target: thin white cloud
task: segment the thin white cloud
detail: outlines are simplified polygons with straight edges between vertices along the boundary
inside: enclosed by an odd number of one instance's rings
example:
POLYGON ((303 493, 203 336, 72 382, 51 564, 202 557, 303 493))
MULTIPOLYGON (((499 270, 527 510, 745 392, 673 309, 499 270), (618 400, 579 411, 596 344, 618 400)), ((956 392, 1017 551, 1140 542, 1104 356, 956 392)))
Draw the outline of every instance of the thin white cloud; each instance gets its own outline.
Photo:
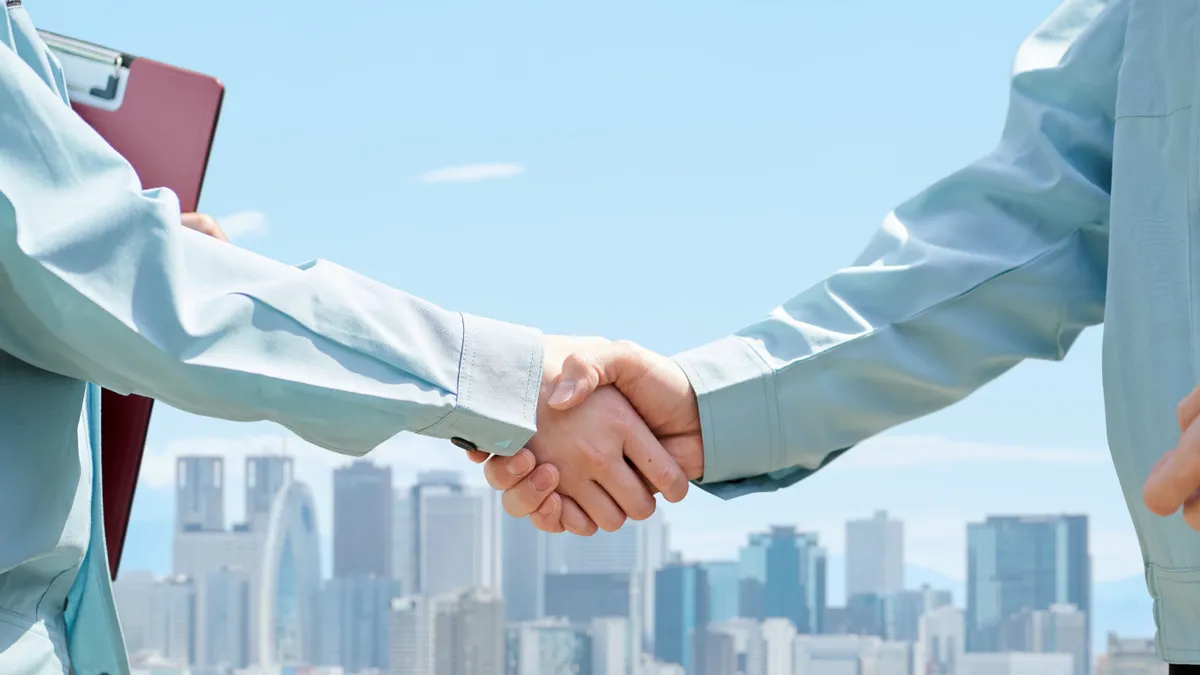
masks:
POLYGON ((234 213, 218 219, 218 223, 231 241, 249 236, 263 235, 267 232, 268 226, 265 214, 259 211, 248 210, 234 213))
POLYGON ((523 174, 526 166, 518 163, 479 163, 447 167, 428 171, 420 175, 418 179, 420 183, 459 183, 510 178, 523 174))

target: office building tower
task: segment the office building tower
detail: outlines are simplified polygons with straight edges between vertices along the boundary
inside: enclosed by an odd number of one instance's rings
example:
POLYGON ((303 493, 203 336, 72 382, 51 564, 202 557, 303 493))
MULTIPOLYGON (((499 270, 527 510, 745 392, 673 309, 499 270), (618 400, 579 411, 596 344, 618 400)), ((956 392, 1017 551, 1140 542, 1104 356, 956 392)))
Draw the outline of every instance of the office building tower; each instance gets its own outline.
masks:
POLYGON ((1015 616, 1011 622, 1011 632, 1008 637, 1011 650, 1041 653, 1067 653, 1073 656, 1075 675, 1084 675, 1088 656, 1087 645, 1088 641, 1086 616, 1072 605, 1054 604, 1047 610, 1026 610, 1015 616))
POLYGON ((709 608, 709 621, 716 623, 729 621, 739 616, 739 564, 735 561, 702 562, 708 582, 709 608))
POLYGON ((747 544, 739 550, 739 617, 761 620, 766 617, 765 602, 765 593, 767 577, 767 550, 771 542, 770 535, 763 533, 753 533, 749 535, 747 544))
POLYGON ((474 588, 439 598, 436 602, 434 664, 434 675, 493 675, 503 671, 505 661, 504 610, 500 596, 492 589, 474 588))
POLYGON ((282 455, 247 456, 245 470, 245 494, 246 526, 253 531, 260 531, 266 528, 275 499, 285 484, 291 481, 293 476, 293 461, 291 457, 282 455))
POLYGON ((392 559, 393 567, 392 578, 398 582, 403 594, 407 595, 417 592, 415 565, 416 560, 415 543, 416 530, 415 515, 412 507, 411 490, 395 493, 392 521, 392 559))
POLYGON ((223 459, 219 457, 186 456, 178 459, 176 465, 176 531, 222 531, 225 527, 224 502, 224 470, 223 459))
POLYGON ((372 577, 383 580, 392 576, 392 528, 393 502, 392 473, 390 467, 376 465, 368 460, 358 460, 333 472, 333 574, 335 578, 372 577))
POLYGON ((793 675, 793 667, 795 644, 797 633, 791 621, 785 618, 770 618, 761 622, 748 641, 747 652, 746 675, 793 675))
POLYGON ((919 619, 917 640, 914 646, 914 673, 925 675, 956 675, 958 666, 964 652, 964 614, 962 610, 948 605, 926 611, 919 619))
POLYGON ((589 625, 594 619, 612 617, 631 617, 639 613, 635 587, 636 579, 627 573, 569 573, 565 574, 550 574, 545 577, 545 615, 550 618, 561 618, 577 625, 589 625))
POLYGON ((822 632, 826 598, 825 551, 819 546, 816 533, 799 533, 793 527, 775 526, 768 533, 765 551, 765 584, 763 590, 762 609, 764 618, 787 618, 799 633, 809 634, 822 632))
POLYGON ((543 675, 547 673, 560 673, 572 675, 592 675, 592 640, 586 628, 571 625, 564 621, 548 619, 514 624, 506 630, 506 659, 504 675, 543 675))
POLYGON ((249 665, 250 651, 249 638, 250 628, 250 574, 244 569, 225 566, 208 574, 199 588, 204 594, 203 614, 204 630, 200 633, 205 636, 204 652, 207 663, 221 669, 245 668, 249 665))
POLYGON ((886 633, 885 610, 884 598, 873 594, 857 594, 848 598, 843 616, 844 624, 838 632, 843 634, 885 637, 886 633))
POLYGON ((391 579, 360 576, 327 580, 322 590, 317 628, 319 665, 339 666, 350 674, 373 669, 383 671, 388 669, 389 618, 393 600, 399 596, 399 584, 391 579))
POLYGON ((1031 653, 1015 652, 983 653, 963 653, 955 675, 1072 675, 1074 668, 1072 656, 1064 653, 1031 653))
POLYGON ((1168 665, 1158 658, 1154 638, 1122 638, 1110 631, 1107 636, 1107 650, 1096 662, 1095 675, 1168 675, 1168 665))
POLYGON ((502 524, 502 588, 508 620, 512 622, 525 622, 543 617, 547 550, 547 535, 535 528, 529 519, 505 518, 502 524))
MULTIPOLYGON (((1012 620, 1027 611, 1047 610, 1054 604, 1072 604, 1085 615, 1086 633, 1090 634, 1090 599, 1091 573, 1088 549, 1088 522, 1086 516, 992 516, 983 522, 968 524, 968 556, 965 634, 967 652, 1000 652, 1021 648, 1020 644, 1008 646, 1013 640, 1012 620)), ((1083 674, 1090 671, 1090 648, 1087 652, 1083 674)))
POLYGON ((636 655, 631 650, 635 642, 631 633, 632 625, 628 618, 609 617, 594 619, 590 628, 592 661, 591 668, 592 675, 630 675, 631 671, 637 664, 636 655))
POLYGON ((703 656, 699 661, 702 665, 702 669, 698 671, 698 675, 739 675, 738 651, 735 636, 727 631, 715 629, 711 626, 700 632, 697 638, 701 646, 703 656))
POLYGON ((952 596, 950 591, 933 589, 926 585, 920 589, 902 591, 883 598, 883 608, 885 628, 884 634, 887 639, 911 642, 917 641, 919 618, 926 612, 944 606, 952 604, 952 596))
POLYGON ((697 640, 709 624, 709 584, 705 569, 699 565, 669 564, 657 573, 656 584, 656 610, 654 654, 659 662, 680 664, 687 673, 702 673, 704 669, 703 662, 703 643, 697 640))
POLYGON ((195 587, 189 578, 179 575, 156 579, 148 573, 135 573, 114 582, 113 593, 126 638, 126 645, 131 653, 139 651, 152 652, 174 663, 190 664, 195 656, 195 587))
POLYGON ((393 675, 435 675, 434 667, 436 626, 435 601, 421 596, 408 596, 391 601, 388 634, 388 674, 393 675))
POLYGON ((421 474, 410 492, 410 509, 413 520, 414 588, 423 595, 435 597, 481 586, 486 557, 483 550, 483 514, 481 498, 464 487, 457 472, 434 471, 421 474))
POLYGON ((864 595, 887 596, 904 590, 904 545, 903 522, 889 518, 885 511, 877 511, 871 519, 849 520, 845 526, 846 547, 845 570, 846 596, 864 595))

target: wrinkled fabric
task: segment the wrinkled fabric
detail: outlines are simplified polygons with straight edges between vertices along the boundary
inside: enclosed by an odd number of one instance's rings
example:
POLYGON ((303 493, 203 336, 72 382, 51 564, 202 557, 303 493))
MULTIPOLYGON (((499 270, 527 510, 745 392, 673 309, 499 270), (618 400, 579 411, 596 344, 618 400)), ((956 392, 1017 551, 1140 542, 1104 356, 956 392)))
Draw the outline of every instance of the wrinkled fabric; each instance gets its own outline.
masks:
POLYGON ((1141 542, 1149 591, 1154 599, 1159 657, 1173 663, 1200 663, 1200 538, 1179 517, 1157 518, 1141 504, 1141 486, 1158 459, 1178 441, 1175 407, 1196 385, 1200 354, 1200 93, 1197 81, 1200 5, 1192 0, 1067 0, 1023 43, 1015 60, 1007 122, 994 152, 942 180, 894 210, 856 261, 737 334, 677 356, 699 396, 706 457, 704 487, 724 498, 785 487, 805 478, 859 442, 896 425, 951 405, 1027 358, 1061 359, 1085 327, 1105 322, 1103 357, 1108 437, 1115 466, 1141 542))
POLYGON ((144 189, 131 167, 69 109, 65 76, 18 3, 9 3, 0 26, 0 381, 0 657, 0 672, 6 675, 119 674, 130 670, 112 597, 104 542, 99 441, 99 387, 149 396, 191 412, 232 420, 272 420, 319 446, 358 456, 405 430, 445 439, 460 437, 489 452, 511 456, 533 434, 542 367, 542 336, 535 330, 448 311, 324 261, 293 268, 181 227, 178 201, 168 189, 144 189))

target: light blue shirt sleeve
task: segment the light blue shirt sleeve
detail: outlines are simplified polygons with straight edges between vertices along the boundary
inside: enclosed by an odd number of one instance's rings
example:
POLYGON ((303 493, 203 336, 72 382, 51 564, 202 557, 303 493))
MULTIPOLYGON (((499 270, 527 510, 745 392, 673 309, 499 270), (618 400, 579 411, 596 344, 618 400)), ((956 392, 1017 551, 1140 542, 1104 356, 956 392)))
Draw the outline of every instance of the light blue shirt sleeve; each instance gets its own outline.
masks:
POLYGON ((542 335, 536 330, 451 312, 325 261, 295 268, 182 228, 179 202, 169 190, 144 190, 131 167, 68 107, 12 49, 0 48, 0 349, 45 370, 96 383, 121 393, 139 393, 194 413, 233 420, 273 420, 319 446, 359 455, 404 430, 442 438, 462 437, 489 452, 512 455, 532 436, 541 377, 542 335))
POLYGON ((733 335, 675 357, 697 392, 705 451, 704 487, 722 497, 778 489, 806 477, 854 445, 889 428, 950 405, 1027 358, 1061 359, 1082 330, 1103 320, 1107 269, 1107 238, 1116 84, 1128 8, 1126 0, 1067 0, 1021 47, 1015 61, 1008 115, 1000 144, 990 155, 944 179, 893 211, 857 261, 774 310, 768 318, 733 335))

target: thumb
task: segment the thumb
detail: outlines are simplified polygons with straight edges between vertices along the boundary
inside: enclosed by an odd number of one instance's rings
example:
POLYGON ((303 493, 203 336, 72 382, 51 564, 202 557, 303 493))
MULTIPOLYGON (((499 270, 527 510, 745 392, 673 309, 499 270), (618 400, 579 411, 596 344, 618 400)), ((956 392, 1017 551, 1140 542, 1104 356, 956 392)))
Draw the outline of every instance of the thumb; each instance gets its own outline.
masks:
POLYGON ((552 409, 565 410, 575 407, 584 401, 599 387, 614 384, 620 388, 622 382, 631 380, 648 368, 637 346, 627 342, 616 342, 591 347, 575 352, 566 358, 554 389, 547 402, 552 409))

